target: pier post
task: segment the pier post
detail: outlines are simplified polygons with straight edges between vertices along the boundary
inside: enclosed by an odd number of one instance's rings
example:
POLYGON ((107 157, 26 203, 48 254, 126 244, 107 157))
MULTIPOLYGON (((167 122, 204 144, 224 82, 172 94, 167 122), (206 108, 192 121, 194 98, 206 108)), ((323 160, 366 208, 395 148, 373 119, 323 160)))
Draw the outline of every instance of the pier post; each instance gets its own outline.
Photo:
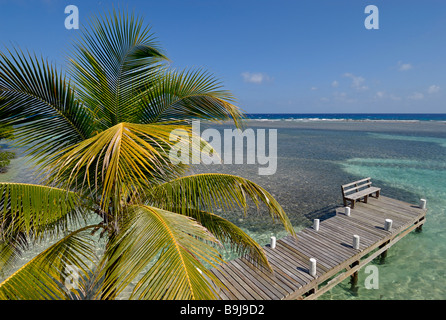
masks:
MULTIPOLYGON (((351 290, 354 290, 356 288, 358 281, 358 271, 355 271, 350 277, 351 290)), ((350 265, 350 268, 354 268, 355 266, 359 265, 359 260, 354 262, 350 265)))
POLYGON ((426 205, 427 203, 426 199, 420 199, 420 208, 422 209, 426 209, 426 205))
POLYGON ((351 212, 351 208, 349 207, 345 207, 345 214, 348 216, 350 216, 351 212))
POLYGON ((316 276, 316 264, 317 262, 315 258, 310 258, 309 261, 309 274, 314 277, 316 276))
POLYGON ((319 229, 320 220, 318 219, 314 219, 313 224, 313 229, 316 231, 320 230, 319 229))
MULTIPOLYGON (((426 209, 427 202, 426 199, 420 199, 420 208, 422 209, 426 209)), ((422 224, 414 230, 417 232, 421 232, 422 230, 422 228, 423 224, 422 224)), ((422 219, 416 222, 417 223, 418 223, 425 218, 423 217, 422 219)))
MULTIPOLYGON (((389 250, 384 250, 386 251, 383 251, 379 257, 380 257, 380 264, 384 264, 385 260, 385 259, 387 256, 387 251, 389 250)), ((381 248, 387 245, 390 241, 391 240, 387 241, 378 247, 381 248)))
MULTIPOLYGON (((387 231, 391 231, 392 227, 393 221, 392 219, 387 219, 385 220, 384 229, 387 231)), ((382 252, 380 256, 380 264, 384 264, 385 260, 385 259, 387 256, 387 251, 389 250, 386 250, 382 252)), ((387 245, 390 241, 391 240, 387 241, 378 247, 381 248, 387 245)))
POLYGON ((385 222, 384 229, 387 231, 391 231, 393 221, 390 219, 386 219, 385 222))
MULTIPOLYGON (((423 224, 421 224, 414 230, 417 232, 421 232, 422 230, 423 224)), ((418 224, 426 218, 424 217, 421 218, 421 219, 414 223, 417 224, 418 224)))
POLYGON ((353 248, 359 250, 360 238, 360 236, 358 235, 354 235, 353 238, 353 248))
POLYGON ((275 236, 271 236, 270 241, 271 241, 270 244, 271 249, 275 249, 276 245, 276 238, 275 236))

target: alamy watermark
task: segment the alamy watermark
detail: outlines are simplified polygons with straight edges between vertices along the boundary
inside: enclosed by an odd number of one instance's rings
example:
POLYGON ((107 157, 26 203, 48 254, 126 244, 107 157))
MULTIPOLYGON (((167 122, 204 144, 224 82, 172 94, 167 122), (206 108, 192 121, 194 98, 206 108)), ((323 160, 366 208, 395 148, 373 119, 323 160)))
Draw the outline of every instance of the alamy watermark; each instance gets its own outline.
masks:
POLYGON ((377 266, 373 265, 367 265, 364 270, 366 274, 370 274, 365 278, 364 285, 367 290, 368 289, 379 289, 379 271, 377 266))
POLYGON ((197 164, 201 163, 208 164, 240 164, 259 165, 258 172, 259 175, 271 175, 276 173, 277 167, 277 129, 258 129, 255 131, 250 128, 244 130, 238 129, 223 129, 223 135, 219 130, 211 128, 206 129, 201 132, 201 128, 200 121, 192 121, 192 134, 183 129, 175 129, 170 134, 169 141, 174 142, 169 154, 169 158, 172 164, 197 164))
MULTIPOLYGON (((79 10, 77 6, 72 4, 65 7, 64 13, 69 15, 65 19, 64 25, 66 29, 70 30, 73 29, 79 29, 79 10)), ((374 29, 379 29, 379 11, 377 6, 373 5, 367 5, 365 8, 364 13, 369 14, 364 20, 364 24, 365 28, 369 30, 374 29)))
POLYGON ((369 14, 366 18, 364 22, 364 24, 365 28, 369 30, 374 29, 379 29, 379 11, 377 6, 373 5, 369 5, 365 7, 364 13, 369 14))
POLYGON ((79 29, 79 10, 77 6, 75 5, 68 5, 67 7, 66 5, 64 12, 69 15, 65 18, 64 24, 66 29, 70 30, 71 29, 79 29))

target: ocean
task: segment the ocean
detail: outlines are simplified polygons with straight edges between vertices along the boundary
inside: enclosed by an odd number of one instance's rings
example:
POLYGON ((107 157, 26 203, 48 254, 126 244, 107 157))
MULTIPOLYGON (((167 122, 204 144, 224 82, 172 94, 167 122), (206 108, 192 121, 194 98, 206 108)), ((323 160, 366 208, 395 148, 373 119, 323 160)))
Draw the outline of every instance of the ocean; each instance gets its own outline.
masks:
MULTIPOLYGON (((380 300, 446 299, 446 120, 446 114, 249 114, 245 127, 256 129, 277 129, 277 171, 271 175, 258 175, 258 165, 196 165, 190 171, 194 173, 207 172, 218 172, 234 174, 247 178, 259 184, 272 194, 284 208, 296 230, 310 226, 314 218, 324 219, 332 214, 335 208, 342 205, 340 185, 368 176, 372 177, 374 185, 381 187, 383 195, 416 204, 422 198, 427 199, 428 212, 422 233, 411 233, 389 249, 384 265, 374 260, 379 272, 379 285, 377 289, 366 289, 364 281, 367 276, 362 268, 359 272, 358 288, 351 290, 348 278, 319 298, 325 300, 380 300)), ((238 225, 262 245, 269 243, 271 235, 281 238, 286 235, 280 224, 272 221, 262 208, 258 210, 251 204, 246 216, 240 211, 221 214, 238 225)), ((31 182, 32 176, 19 150, 17 150, 18 157, 12 161, 8 172, 0 175, 0 181, 31 182)), ((227 259, 233 258, 234 254, 228 251, 224 253, 227 259)), ((224 124, 214 126, 220 130, 228 127, 224 124)))
POLYGON ((398 113, 321 113, 307 113, 303 114, 289 113, 274 113, 270 114, 264 113, 254 113, 246 115, 248 119, 263 121, 281 120, 284 121, 355 121, 407 121, 411 122, 426 121, 446 121, 446 114, 438 113, 430 114, 398 113))

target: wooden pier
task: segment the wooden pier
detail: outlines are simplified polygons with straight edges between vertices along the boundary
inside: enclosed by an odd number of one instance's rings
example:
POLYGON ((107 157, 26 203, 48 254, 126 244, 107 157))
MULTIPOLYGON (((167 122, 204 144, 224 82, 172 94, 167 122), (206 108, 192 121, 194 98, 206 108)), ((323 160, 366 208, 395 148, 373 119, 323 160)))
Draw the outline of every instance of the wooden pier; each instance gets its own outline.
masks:
POLYGON ((426 209, 422 200, 420 205, 414 205, 380 195, 379 199, 370 198, 367 203, 358 202, 353 209, 337 208, 335 216, 316 223, 313 227, 306 228, 297 233, 297 238, 288 236, 273 242, 264 249, 274 272, 257 268, 244 257, 235 259, 212 271, 227 288, 220 291, 220 297, 224 300, 268 300, 291 299, 315 299, 345 279, 350 276, 353 282, 357 281, 357 274, 358 270, 377 257, 385 255, 388 249, 410 232, 416 229, 420 230, 425 221, 426 209))

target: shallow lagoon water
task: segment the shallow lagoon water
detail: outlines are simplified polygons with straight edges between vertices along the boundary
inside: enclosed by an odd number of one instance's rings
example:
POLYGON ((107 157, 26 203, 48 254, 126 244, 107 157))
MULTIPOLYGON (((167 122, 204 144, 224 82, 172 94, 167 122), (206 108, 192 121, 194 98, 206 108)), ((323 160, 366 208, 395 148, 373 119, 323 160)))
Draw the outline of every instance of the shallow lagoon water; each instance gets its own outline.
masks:
MULTIPOLYGON (((213 165, 192 167, 192 172, 221 172, 239 175, 258 183, 275 196, 287 213, 296 230, 311 225, 312 219, 329 217, 337 206, 342 205, 340 185, 367 176, 372 177, 374 184, 381 187, 383 195, 414 203, 425 197, 428 201, 427 221, 421 233, 411 233, 391 248, 384 264, 373 261, 379 272, 379 289, 366 289, 364 283, 367 276, 362 268, 359 274, 358 289, 351 291, 348 279, 325 294, 319 299, 446 299, 446 293, 446 153, 446 123, 433 121, 407 122, 316 121, 308 122, 276 121, 248 121, 248 128, 278 129, 277 172, 269 176, 258 176, 258 165, 213 165)), ((262 245, 268 243, 272 234, 279 238, 286 234, 280 224, 271 222, 271 218, 262 210, 251 207, 245 217, 242 212, 220 213, 242 228, 262 245)), ((32 176, 18 150, 19 158, 13 160, 8 173, 0 175, 0 181, 29 182, 32 176)), ((227 260, 235 256, 231 252, 225 252, 227 260)), ((221 129, 226 126, 216 126, 221 129)))

